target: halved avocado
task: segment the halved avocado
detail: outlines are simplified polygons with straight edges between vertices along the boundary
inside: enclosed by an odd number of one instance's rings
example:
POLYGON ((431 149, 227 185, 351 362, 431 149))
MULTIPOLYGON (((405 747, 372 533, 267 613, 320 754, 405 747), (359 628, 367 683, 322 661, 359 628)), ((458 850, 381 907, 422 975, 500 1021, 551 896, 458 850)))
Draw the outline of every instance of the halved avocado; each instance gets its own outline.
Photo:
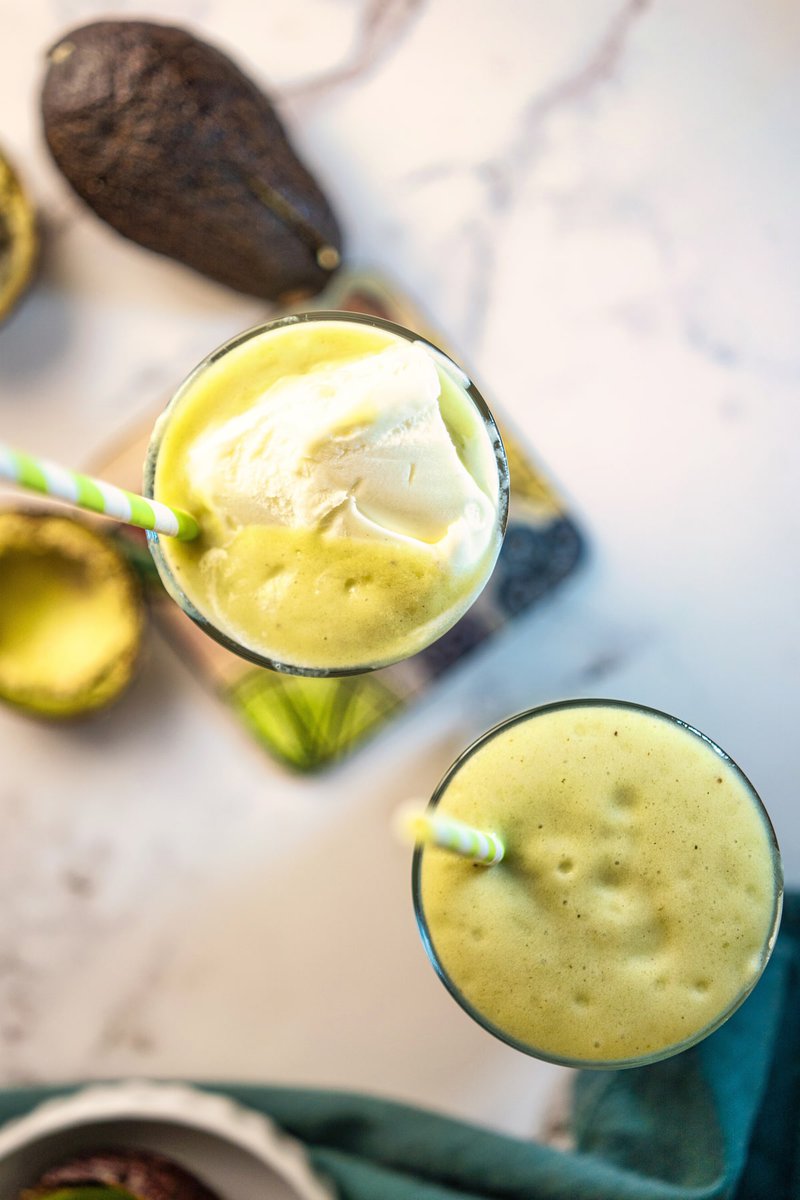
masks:
POLYGON ((144 1150, 120 1150, 110 1149, 80 1155, 47 1171, 33 1188, 23 1191, 20 1200, 218 1200, 215 1194, 192 1174, 167 1157, 144 1150))
POLYGON ((0 517, 0 698, 19 708, 46 718, 69 718, 98 709, 113 701, 131 680, 141 642, 143 607, 138 583, 129 566, 105 536, 70 518, 49 513, 1 512, 0 517))
POLYGON ((137 1200, 129 1193, 116 1188, 108 1188, 91 1185, 86 1187, 68 1188, 60 1188, 54 1191, 36 1192, 26 1192, 22 1194, 21 1200, 137 1200))
POLYGON ((38 251, 38 241, 34 211, 11 165, 0 151, 0 323, 10 313, 33 277, 38 251))

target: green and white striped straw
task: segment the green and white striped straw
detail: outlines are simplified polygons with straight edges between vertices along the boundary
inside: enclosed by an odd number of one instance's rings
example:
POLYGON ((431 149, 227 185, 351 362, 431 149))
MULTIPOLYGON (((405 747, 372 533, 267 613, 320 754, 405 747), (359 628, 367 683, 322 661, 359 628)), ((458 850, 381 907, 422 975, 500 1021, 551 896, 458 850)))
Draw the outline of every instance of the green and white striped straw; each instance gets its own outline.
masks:
POLYGON ((145 498, 102 481, 65 468, 50 461, 16 451, 0 442, 0 478, 10 481, 137 527, 156 531, 183 540, 193 540, 200 532, 198 522, 188 513, 145 498))
POLYGON ((396 816, 396 827, 399 833, 416 844, 430 844, 450 851, 476 862, 489 866, 497 864, 503 859, 505 852, 504 842, 496 833, 479 830, 456 819, 428 810, 422 812, 416 804, 402 807, 396 816))

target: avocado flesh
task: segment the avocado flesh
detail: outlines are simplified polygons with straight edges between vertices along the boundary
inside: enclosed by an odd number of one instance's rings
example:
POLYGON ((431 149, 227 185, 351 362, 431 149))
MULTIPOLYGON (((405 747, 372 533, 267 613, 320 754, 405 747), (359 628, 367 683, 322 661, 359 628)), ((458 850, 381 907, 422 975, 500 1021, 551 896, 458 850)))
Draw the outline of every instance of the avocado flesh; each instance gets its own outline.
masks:
POLYGON ((23 1192, 18 1200, 220 1200, 215 1194, 190 1172, 167 1157, 142 1149, 110 1149, 86 1153, 48 1169, 34 1187, 23 1192))
POLYGON ((128 566, 105 537, 69 518, 47 514, 0 512, 0 698, 19 708, 44 717, 64 718, 99 709, 117 697, 132 678, 141 638, 142 608, 138 586, 128 566))
POLYGON ((79 196, 121 234, 237 290, 271 300, 313 294, 323 288, 341 259, 341 234, 335 215, 317 182, 297 156, 269 99, 227 56, 183 29, 144 21, 103 20, 70 31, 52 48, 41 97, 45 136, 56 163, 79 196))
POLYGON ((32 1193, 23 1193, 20 1200, 136 1200, 131 1193, 115 1188, 90 1185, 72 1188, 61 1188, 51 1191, 32 1193))
POLYGON ((32 279, 37 256, 38 244, 34 211, 11 165, 0 151, 0 323, 8 316, 32 279))

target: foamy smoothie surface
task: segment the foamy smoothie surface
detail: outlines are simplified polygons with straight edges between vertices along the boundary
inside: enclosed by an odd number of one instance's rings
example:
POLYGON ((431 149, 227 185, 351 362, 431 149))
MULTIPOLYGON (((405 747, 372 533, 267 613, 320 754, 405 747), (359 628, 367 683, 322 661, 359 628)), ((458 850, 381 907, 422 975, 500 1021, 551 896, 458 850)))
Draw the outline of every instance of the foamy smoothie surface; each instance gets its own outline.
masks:
POLYGON ((477 866, 443 850, 426 846, 419 863, 418 896, 434 955, 472 1011, 521 1048, 551 1059, 614 1064, 666 1053, 709 1031, 734 1008, 757 980, 770 950, 781 897, 780 868, 772 829, 752 789, 736 766, 700 735, 668 717, 627 705, 552 706, 507 724, 468 754, 444 785, 437 811, 500 834, 506 841, 506 858, 494 867, 477 866))
POLYGON ((241 646, 274 661, 307 669, 344 669, 378 665, 407 656, 437 638, 467 609, 489 576, 501 544, 501 487, 493 439, 480 412, 455 377, 424 344, 368 324, 324 319, 275 326, 237 342, 190 377, 155 430, 161 438, 154 478, 155 498, 193 512, 203 532, 194 543, 161 538, 161 550, 175 584, 210 623, 241 646))

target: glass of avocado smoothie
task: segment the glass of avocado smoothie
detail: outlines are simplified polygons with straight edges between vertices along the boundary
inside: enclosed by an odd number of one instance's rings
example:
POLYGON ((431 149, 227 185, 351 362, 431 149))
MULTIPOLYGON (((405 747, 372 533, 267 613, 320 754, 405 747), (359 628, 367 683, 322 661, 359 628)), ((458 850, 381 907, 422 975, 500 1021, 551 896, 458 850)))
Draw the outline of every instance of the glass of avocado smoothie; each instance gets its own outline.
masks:
POLYGON ((748 996, 764 970, 777 934, 782 902, 782 869, 775 834, 758 795, 737 765, 706 736, 678 719, 640 705, 614 700, 571 700, 533 709, 499 724, 470 746, 445 775, 429 803, 434 811, 497 834, 505 842, 505 858, 495 866, 479 865, 433 845, 416 848, 413 865, 413 903, 425 948, 442 981, 461 1006, 489 1032, 523 1052, 561 1064, 584 1067, 627 1067, 652 1062, 690 1047, 722 1024, 748 996))
POLYGON ((184 382, 155 426, 145 469, 145 494, 191 511, 200 524, 201 536, 190 543, 149 535, 151 551, 166 589, 203 631, 239 655, 272 669, 306 675, 337 675, 367 671, 406 658, 437 639, 460 618, 484 587, 500 551, 508 509, 508 468, 502 442, 491 414, 471 380, 443 353, 417 334, 384 320, 338 312, 316 312, 287 317, 240 334, 207 357, 184 382))

